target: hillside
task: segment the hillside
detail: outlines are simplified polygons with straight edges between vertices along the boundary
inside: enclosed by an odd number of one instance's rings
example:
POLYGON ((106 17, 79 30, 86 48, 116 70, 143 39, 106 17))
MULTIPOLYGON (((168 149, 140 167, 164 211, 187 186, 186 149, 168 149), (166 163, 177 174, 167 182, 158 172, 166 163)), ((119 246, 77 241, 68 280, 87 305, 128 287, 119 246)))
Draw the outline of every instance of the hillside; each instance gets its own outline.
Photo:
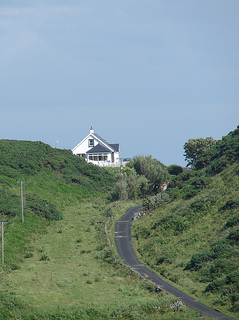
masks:
MULTIPOLYGON (((115 254, 113 246, 108 244, 105 233, 105 224, 108 220, 111 231, 113 227, 110 216, 116 219, 122 215, 127 208, 136 204, 134 201, 111 203, 109 199, 117 180, 118 169, 110 169, 96 167, 73 155, 70 150, 58 150, 40 142, 0 140, 0 209, 1 221, 9 222, 4 225, 5 255, 5 263, 0 266, 0 319, 72 319, 180 319, 194 319, 195 312, 183 307, 183 313, 175 312, 175 308, 169 306, 176 302, 174 298, 163 292, 156 292, 154 287, 149 283, 140 279, 127 268, 123 266, 115 254), (24 224, 21 220, 20 184, 16 181, 24 181, 24 224)), ((207 319, 202 316, 197 319, 207 319)))
POLYGON ((195 166, 192 170, 179 174, 171 179, 166 193, 168 201, 135 222, 133 226, 134 246, 140 259, 146 263, 149 267, 168 281, 187 293, 191 294, 202 302, 234 317, 239 317, 239 249, 238 245, 239 239, 239 217, 238 212, 239 200, 239 127, 218 142, 196 161, 195 166))

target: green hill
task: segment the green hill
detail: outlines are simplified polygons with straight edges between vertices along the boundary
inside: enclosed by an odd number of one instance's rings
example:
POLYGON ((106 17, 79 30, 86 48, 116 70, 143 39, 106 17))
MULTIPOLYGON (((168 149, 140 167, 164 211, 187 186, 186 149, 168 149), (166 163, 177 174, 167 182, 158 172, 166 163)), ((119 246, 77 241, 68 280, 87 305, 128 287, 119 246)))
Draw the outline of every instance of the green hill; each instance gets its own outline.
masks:
POLYGON ((133 231, 135 248, 140 259, 146 263, 151 269, 182 290, 192 295, 204 303, 225 313, 239 317, 239 217, 238 213, 239 202, 239 127, 219 141, 197 160, 193 169, 173 177, 169 183, 166 193, 168 202, 155 209, 134 223, 133 231))
MULTIPOLYGON (((121 263, 117 257, 113 242, 114 230, 112 216, 114 220, 120 217, 128 207, 135 205, 136 201, 110 203, 110 195, 117 181, 118 169, 112 168, 101 168, 87 163, 82 159, 72 155, 71 150, 58 150, 40 142, 0 140, 0 209, 1 221, 9 222, 4 225, 5 260, 0 269, 0 319, 98 319, 192 319, 197 314, 185 307, 181 309, 185 312, 177 312, 170 305, 177 300, 164 292, 155 292, 155 288, 149 283, 140 279, 121 263), (21 218, 20 184, 16 181, 23 181, 24 201, 24 224, 21 218), (106 221, 108 224, 110 244, 107 240, 105 232, 106 221)), ((197 315, 199 319, 205 319, 197 315)))

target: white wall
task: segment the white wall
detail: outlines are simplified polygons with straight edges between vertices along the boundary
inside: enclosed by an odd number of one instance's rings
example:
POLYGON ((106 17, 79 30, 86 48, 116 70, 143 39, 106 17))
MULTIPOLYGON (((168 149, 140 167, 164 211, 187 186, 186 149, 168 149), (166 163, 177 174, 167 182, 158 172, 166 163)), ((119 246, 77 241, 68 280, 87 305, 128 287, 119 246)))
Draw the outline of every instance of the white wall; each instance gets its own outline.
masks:
POLYGON ((89 139, 94 139, 94 144, 95 142, 94 146, 95 146, 99 143, 90 135, 88 135, 85 139, 81 141, 81 143, 77 147, 73 149, 73 154, 84 154, 89 150, 93 147, 89 147, 89 139))
MULTIPOLYGON (((86 154, 86 152, 90 150, 93 147, 89 147, 89 139, 94 139, 94 146, 98 145, 98 141, 90 134, 84 139, 72 150, 73 154, 77 155, 80 154, 86 154)), ((119 161, 120 163, 119 152, 115 152, 114 157, 114 161, 118 163, 119 161)), ((111 157, 111 153, 109 153, 107 154, 108 158, 107 161, 110 162, 112 161, 111 157)), ((89 157, 87 154, 86 156, 87 160, 89 157)))

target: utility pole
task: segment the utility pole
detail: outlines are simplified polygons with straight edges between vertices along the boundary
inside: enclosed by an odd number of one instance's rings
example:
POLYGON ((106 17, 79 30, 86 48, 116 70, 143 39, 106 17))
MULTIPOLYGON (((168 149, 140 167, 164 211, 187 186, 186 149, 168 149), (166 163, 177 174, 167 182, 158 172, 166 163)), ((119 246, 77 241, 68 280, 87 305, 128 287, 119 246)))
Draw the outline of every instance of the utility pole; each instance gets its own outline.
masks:
POLYGON ((1 222, 2 228, 2 265, 4 262, 4 224, 9 222, 1 222))
POLYGON ((16 182, 21 184, 21 198, 22 212, 22 222, 24 222, 24 214, 23 199, 23 183, 26 183, 26 181, 18 181, 16 182))

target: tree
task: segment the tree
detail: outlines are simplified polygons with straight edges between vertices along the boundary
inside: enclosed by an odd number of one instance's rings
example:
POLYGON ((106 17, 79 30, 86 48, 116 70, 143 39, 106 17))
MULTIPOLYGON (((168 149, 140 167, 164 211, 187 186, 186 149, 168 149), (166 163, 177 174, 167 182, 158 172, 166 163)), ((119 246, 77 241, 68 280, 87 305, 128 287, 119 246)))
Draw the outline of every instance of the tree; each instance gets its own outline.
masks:
POLYGON ((148 180, 149 188, 149 192, 152 193, 153 191, 158 189, 160 185, 161 184, 168 180, 169 176, 169 175, 165 166, 159 161, 155 159, 153 159, 151 155, 147 156, 136 156, 129 161, 126 166, 130 168, 133 168, 139 176, 143 176, 148 180))
POLYGON ((185 154, 184 152, 185 159, 188 163, 187 162, 187 167, 189 166, 193 167, 197 159, 201 156, 209 149, 213 146, 215 145, 216 141, 212 137, 208 137, 206 138, 190 139, 184 144, 184 148, 185 154))
POLYGON ((152 159, 152 156, 136 156, 129 161, 123 169, 113 190, 111 195, 113 200, 122 200, 143 198, 148 195, 151 195, 155 193, 158 193, 160 185, 169 179, 169 174, 166 168, 162 163, 155 159, 152 159))
POLYGON ((137 174, 133 168, 124 168, 122 175, 120 175, 111 195, 113 200, 122 200, 143 198, 147 193, 148 191, 148 180, 143 176, 141 176, 137 175, 137 174))
POLYGON ((168 165, 167 169, 170 175, 177 175, 183 172, 183 168, 181 166, 174 164, 173 164, 169 166, 168 165))

